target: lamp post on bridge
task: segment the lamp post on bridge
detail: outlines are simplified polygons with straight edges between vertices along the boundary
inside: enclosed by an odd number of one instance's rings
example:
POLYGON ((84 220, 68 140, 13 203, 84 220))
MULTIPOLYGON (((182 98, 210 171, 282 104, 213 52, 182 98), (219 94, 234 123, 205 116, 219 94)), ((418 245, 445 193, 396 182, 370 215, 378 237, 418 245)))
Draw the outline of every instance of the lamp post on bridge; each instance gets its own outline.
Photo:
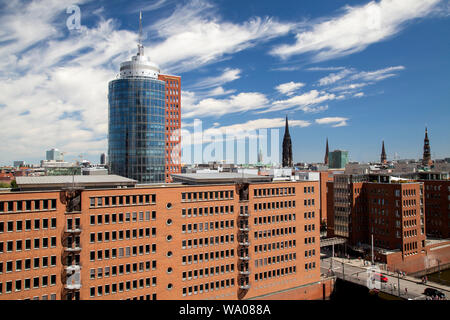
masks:
POLYGON ((438 264, 438 274, 439 280, 441 278, 440 263, 441 262, 438 258, 437 260, 438 264))
POLYGON ((334 250, 334 242, 332 245, 332 250, 331 265, 331 269, 333 272, 333 264, 334 250))

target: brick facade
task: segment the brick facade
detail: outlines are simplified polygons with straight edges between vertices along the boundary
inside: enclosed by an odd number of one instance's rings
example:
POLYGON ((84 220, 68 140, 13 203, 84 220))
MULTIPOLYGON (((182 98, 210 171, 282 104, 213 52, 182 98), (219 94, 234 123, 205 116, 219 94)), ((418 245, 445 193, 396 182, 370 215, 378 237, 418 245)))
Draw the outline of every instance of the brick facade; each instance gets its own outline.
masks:
POLYGON ((254 298, 320 281, 319 206, 319 181, 292 182, 255 183, 248 186, 248 196, 243 198, 238 184, 188 186, 176 184, 160 186, 138 186, 134 188, 88 189, 72 192, 66 190, 50 191, 8 192, 0 193, 0 260, 3 264, 0 270, 0 299, 163 299, 214 299, 229 300, 254 298))

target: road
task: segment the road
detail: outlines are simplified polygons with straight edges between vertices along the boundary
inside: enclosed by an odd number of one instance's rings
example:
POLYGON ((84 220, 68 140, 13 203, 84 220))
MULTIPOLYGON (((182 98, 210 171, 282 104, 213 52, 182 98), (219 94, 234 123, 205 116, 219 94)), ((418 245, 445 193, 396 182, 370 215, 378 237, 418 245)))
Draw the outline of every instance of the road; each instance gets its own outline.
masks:
MULTIPOLYGON (((373 267, 376 271, 386 276, 388 279, 388 283, 381 283, 378 281, 372 282, 368 280, 371 271, 370 266, 364 266, 361 260, 355 259, 333 258, 333 267, 332 269, 336 276, 343 279, 366 286, 370 288, 375 288, 387 293, 395 295, 399 295, 403 298, 415 300, 425 300, 427 296, 423 295, 425 287, 433 287, 438 289, 446 294, 447 298, 450 297, 450 292, 448 287, 446 288, 441 285, 428 282, 427 285, 422 284, 417 278, 407 277, 398 279, 397 276, 383 271, 373 267)), ((321 272, 326 274, 331 268, 331 258, 321 259, 321 272)))

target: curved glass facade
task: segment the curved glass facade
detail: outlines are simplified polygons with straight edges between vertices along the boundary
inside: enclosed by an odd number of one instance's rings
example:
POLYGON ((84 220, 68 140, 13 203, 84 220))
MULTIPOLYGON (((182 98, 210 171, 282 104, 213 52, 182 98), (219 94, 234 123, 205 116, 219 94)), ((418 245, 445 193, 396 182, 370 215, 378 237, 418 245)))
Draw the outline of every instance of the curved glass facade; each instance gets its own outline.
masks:
POLYGON ((165 154, 165 82, 147 77, 134 77, 114 80, 109 83, 109 91, 108 95, 109 107, 108 155, 111 174, 115 174, 137 180, 143 183, 164 182, 165 154))

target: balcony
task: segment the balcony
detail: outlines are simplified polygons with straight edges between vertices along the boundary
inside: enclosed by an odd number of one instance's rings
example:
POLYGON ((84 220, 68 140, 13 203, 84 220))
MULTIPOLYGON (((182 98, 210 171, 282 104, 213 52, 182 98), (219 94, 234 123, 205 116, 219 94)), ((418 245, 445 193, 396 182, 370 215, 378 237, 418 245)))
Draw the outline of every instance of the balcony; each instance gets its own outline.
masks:
POLYGON ((241 231, 246 232, 250 231, 249 227, 244 225, 241 226, 240 225, 238 229, 241 231))
POLYGON ((65 214, 80 214, 83 212, 79 210, 68 211, 66 209, 65 214))
POLYGON ((250 285, 248 284, 240 284, 239 287, 241 289, 248 290, 250 287, 250 285))
POLYGON ((80 271, 81 267, 80 265, 69 265, 71 266, 66 266, 64 267, 67 272, 75 272, 80 271))
POLYGON ((82 248, 77 246, 75 247, 66 247, 63 249, 67 252, 77 252, 81 251, 82 248))
POLYGON ((65 285, 65 289, 72 290, 80 290, 81 288, 81 283, 77 284, 67 284, 65 285))
POLYGON ((249 253, 242 253, 239 257, 240 261, 241 260, 247 261, 251 259, 250 258, 248 254, 249 253))
POLYGON ((240 269, 239 274, 244 275, 249 275, 250 273, 251 272, 247 269, 248 270, 241 270, 240 269))
POLYGON ((81 233, 82 231, 80 227, 77 227, 73 228, 67 228, 65 231, 65 232, 70 233, 81 233))
POLYGON ((249 211, 243 211, 239 213, 239 216, 242 217, 249 217, 250 216, 248 212, 249 211))
POLYGON ((240 246, 250 246, 250 244, 248 240, 246 239, 242 239, 244 240, 239 240, 239 242, 238 242, 240 246))

